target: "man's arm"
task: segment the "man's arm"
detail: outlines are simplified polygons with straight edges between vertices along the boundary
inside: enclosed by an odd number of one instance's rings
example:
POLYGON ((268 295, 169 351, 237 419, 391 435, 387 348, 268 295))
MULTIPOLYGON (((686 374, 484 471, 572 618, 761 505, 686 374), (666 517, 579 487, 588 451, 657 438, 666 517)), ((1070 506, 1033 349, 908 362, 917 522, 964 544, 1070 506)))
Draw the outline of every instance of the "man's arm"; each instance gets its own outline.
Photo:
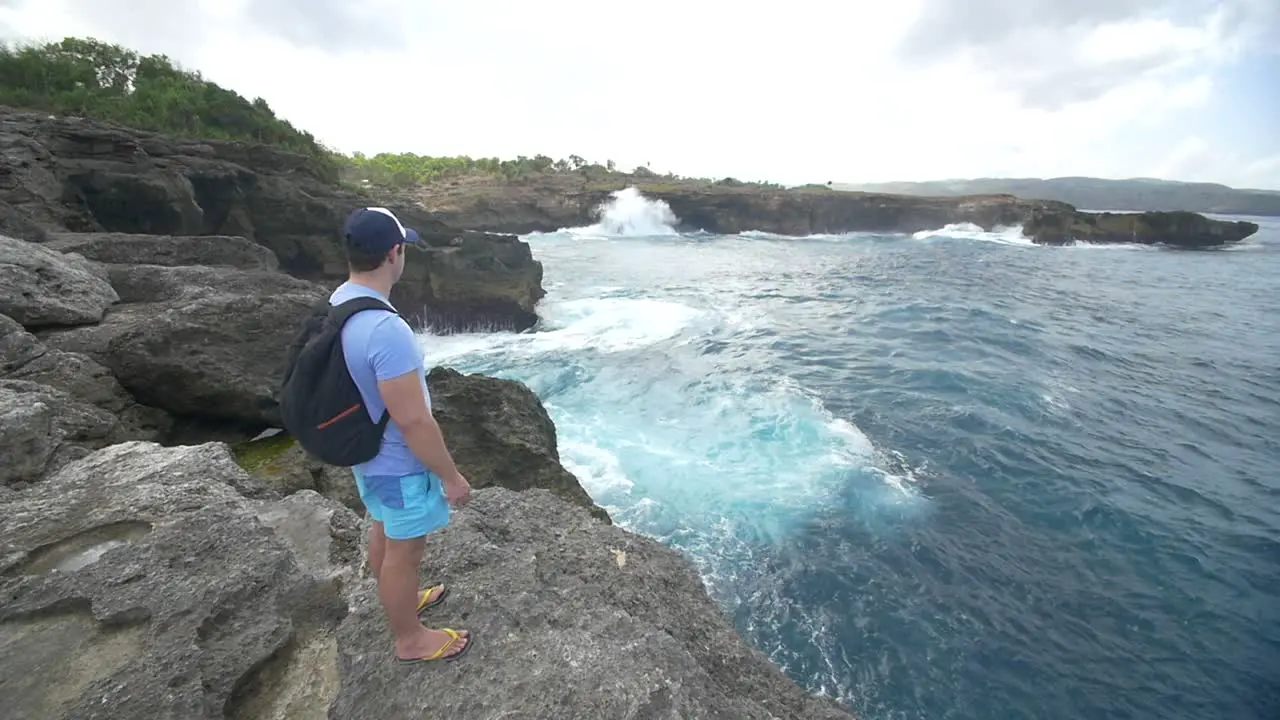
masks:
POLYGON ((388 317, 375 328, 370 339, 370 356, 378 382, 379 392, 392 419, 399 428, 409 448, 420 461, 443 481, 449 502, 466 501, 470 486, 457 468, 446 446, 441 429, 428 408, 423 390, 425 368, 416 338, 407 325, 397 317, 388 317))
POLYGON ((392 418, 400 429, 408 446, 423 464, 442 479, 448 480, 460 475, 448 450, 438 424, 428 409, 422 390, 421 377, 423 369, 419 368, 391 379, 378 382, 380 393, 392 418))

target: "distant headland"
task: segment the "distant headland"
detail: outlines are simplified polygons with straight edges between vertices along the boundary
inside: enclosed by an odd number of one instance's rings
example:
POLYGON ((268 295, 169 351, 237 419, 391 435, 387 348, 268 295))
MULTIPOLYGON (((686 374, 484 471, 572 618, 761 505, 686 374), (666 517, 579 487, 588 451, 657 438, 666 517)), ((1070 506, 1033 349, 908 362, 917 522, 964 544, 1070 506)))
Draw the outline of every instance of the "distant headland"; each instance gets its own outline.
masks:
POLYGON ((1040 199, 1064 202, 1085 210, 1114 211, 1186 211, 1202 213, 1265 216, 1280 216, 1280 190, 1238 189, 1215 183, 1194 183, 1149 178, 1109 179, 1086 177, 1057 177, 1053 178, 989 178, 907 182, 890 182, 859 184, 833 183, 834 189, 916 196, 958 196, 984 194, 1008 194, 1027 199, 1040 199))

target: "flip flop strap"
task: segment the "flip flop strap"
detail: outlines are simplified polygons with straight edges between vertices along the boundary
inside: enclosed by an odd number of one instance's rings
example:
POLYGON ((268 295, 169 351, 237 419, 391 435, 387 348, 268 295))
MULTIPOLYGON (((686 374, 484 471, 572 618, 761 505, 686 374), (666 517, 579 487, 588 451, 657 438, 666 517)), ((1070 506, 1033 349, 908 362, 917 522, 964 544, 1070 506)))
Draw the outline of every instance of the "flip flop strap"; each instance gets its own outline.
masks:
POLYGON ((446 633, 450 636, 450 640, 445 643, 438 651, 429 658, 431 660, 435 660, 440 658, 460 639, 460 635, 454 630, 447 628, 442 628, 442 631, 446 633))

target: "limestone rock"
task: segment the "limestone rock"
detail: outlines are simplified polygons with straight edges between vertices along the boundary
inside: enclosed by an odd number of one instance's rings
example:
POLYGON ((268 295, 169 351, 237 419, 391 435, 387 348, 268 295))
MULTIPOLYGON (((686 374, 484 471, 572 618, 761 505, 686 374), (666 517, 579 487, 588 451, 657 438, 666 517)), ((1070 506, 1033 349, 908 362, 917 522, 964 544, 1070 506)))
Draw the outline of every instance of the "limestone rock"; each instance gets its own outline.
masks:
POLYGON ((250 270, 278 270, 278 262, 272 250, 241 237, 208 235, 179 236, 114 233, 50 233, 43 244, 47 247, 66 253, 75 253, 93 261, 106 264, 175 266, 192 265, 224 266, 250 270))
MULTIPOLYGON (((144 265, 122 265, 107 265, 109 279, 124 303, 156 303, 205 297, 283 294, 299 294, 311 298, 327 298, 330 291, 323 286, 275 271, 200 265, 178 266, 144 265)), ((287 336, 294 328, 290 326, 282 329, 287 336)))
POLYGON ((253 491, 252 482, 222 444, 162 448, 151 443, 131 442, 104 449, 65 467, 47 481, 6 499, 0 518, 0 687, 3 691, 0 719, 82 719, 323 718, 338 686, 334 627, 346 615, 345 588, 353 577, 359 552, 358 521, 351 512, 307 491, 279 501, 250 500, 236 490, 253 491))
POLYGON ((107 278, 105 268, 78 255, 68 255, 30 243, 0 235, 0 314, 6 314, 26 327, 69 326, 95 323, 102 319, 105 310, 119 299, 107 278))
POLYGON ((455 513, 450 527, 430 540, 421 574, 423 583, 446 581, 451 589, 447 600, 424 616, 429 626, 471 630, 474 646, 457 662, 397 666, 373 585, 362 586, 338 631, 341 689, 328 717, 355 720, 401 717, 484 718, 506 717, 574 719, 703 718, 746 719, 852 717, 833 702, 807 695, 761 653, 749 647, 710 598, 688 559, 655 541, 599 522, 585 508, 567 504, 546 490, 513 491, 492 487, 475 492, 471 503, 455 513))
POLYGON ((170 419, 162 410, 141 405, 125 390, 107 368, 86 355, 47 347, 15 321, 0 314, 0 379, 23 380, 41 384, 65 392, 80 402, 95 406, 118 418, 126 430, 130 439, 156 440, 168 433, 172 424, 170 419))
POLYGON ((3 450, 4 460, 0 465, 0 484, 30 483, 35 482, 67 462, 86 455, 89 451, 129 438, 132 430, 113 414, 78 400, 68 393, 30 381, 0 379, 0 446, 3 450))
POLYGON ((54 409, 46 402, 31 402, 30 393, 19 392, 0 384, 0 447, 4 448, 5 461, 0 466, 0 484, 33 481, 43 476, 56 448, 54 436, 54 409))
POLYGON ((114 266, 112 277, 130 303, 115 306, 99 325, 48 333, 42 338, 46 344, 66 351, 83 353, 102 363, 139 402, 174 413, 258 429, 280 425, 276 396, 286 351, 304 315, 329 295, 324 288, 277 273, 205 267, 114 266))
POLYGON ((474 489, 495 485, 515 490, 542 488, 550 490, 564 499, 587 508, 598 518, 610 522, 607 513, 597 506, 575 477, 560 465, 555 425, 536 395, 523 383, 476 374, 464 375, 452 369, 437 366, 428 373, 428 383, 435 416, 458 466, 474 489))
MULTIPOLYGON (((460 232, 437 221, 411 198, 372 200, 343 188, 333 174, 305 156, 264 146, 232 142, 190 140, 134 130, 90 120, 0 109, 0 155, 8 161, 0 167, 0 228, 34 241, 50 240, 63 249, 78 247, 108 262, 135 262, 151 246, 161 255, 150 264, 197 264, 180 257, 188 249, 180 240, 167 243, 156 236, 237 236, 271 251, 285 273, 333 286, 347 275, 339 241, 340 227, 349 210, 368 204, 388 205, 433 246, 428 251, 415 250, 392 300, 414 324, 427 324, 442 330, 494 328, 522 330, 535 324, 534 305, 542 296, 542 268, 524 242, 514 237, 460 232), (110 237, 138 233, 149 239, 126 241, 131 247, 112 248, 110 237), (98 234, 96 239, 67 239, 65 232, 98 234), (459 247, 452 244, 459 236, 466 239, 459 247)), ((231 264, 244 268, 248 255, 231 264)))

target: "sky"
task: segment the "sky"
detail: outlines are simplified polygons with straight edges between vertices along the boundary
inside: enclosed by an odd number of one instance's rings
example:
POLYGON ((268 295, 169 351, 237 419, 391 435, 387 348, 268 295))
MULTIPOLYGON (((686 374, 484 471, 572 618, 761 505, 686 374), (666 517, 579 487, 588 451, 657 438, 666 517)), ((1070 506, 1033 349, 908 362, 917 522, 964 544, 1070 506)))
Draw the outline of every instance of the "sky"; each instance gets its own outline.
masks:
POLYGON ((0 37, 44 41, 84 35, 168 57, 249 98, 262 97, 282 116, 337 150, 479 156, 570 155, 684 175, 793 183, 922 180, 971 177, 1157 177, 1280 190, 1280 26, 1280 0, 798 0, 752 3, 724 0, 649 0, 624 4, 585 0, 0 0, 0 37))

